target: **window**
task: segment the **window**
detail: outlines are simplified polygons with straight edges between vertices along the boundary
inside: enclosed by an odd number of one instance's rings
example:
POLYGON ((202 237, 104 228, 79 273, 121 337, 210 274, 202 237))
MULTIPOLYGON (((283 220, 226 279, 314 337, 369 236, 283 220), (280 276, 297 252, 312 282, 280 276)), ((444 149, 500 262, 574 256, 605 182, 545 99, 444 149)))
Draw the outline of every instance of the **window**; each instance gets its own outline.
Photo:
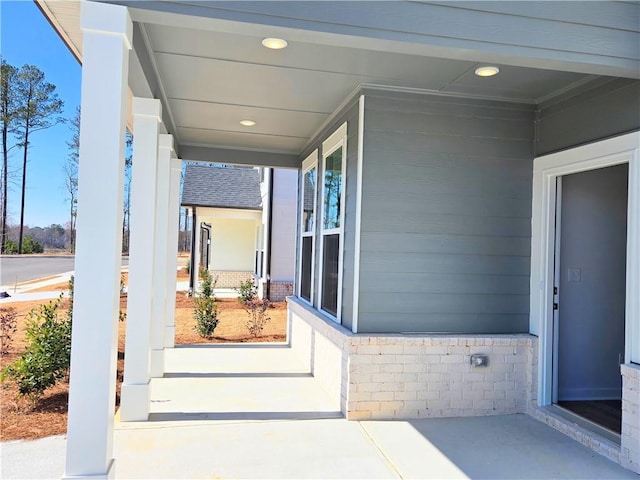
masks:
POLYGON ((346 159, 346 122, 323 143, 323 169, 321 205, 322 205, 320 280, 320 309, 336 318, 339 323, 341 314, 342 248, 344 205, 344 187, 345 179, 344 175, 346 159))
POLYGON ((301 206, 301 228, 299 280, 299 297, 310 303, 313 303, 312 297, 313 293, 313 285, 315 242, 316 199, 317 195, 317 163, 318 153, 316 149, 303 163, 301 206))
POLYGON ((261 224, 256 227, 256 240, 255 263, 254 272, 255 276, 259 279, 263 277, 264 251, 264 225, 261 224))

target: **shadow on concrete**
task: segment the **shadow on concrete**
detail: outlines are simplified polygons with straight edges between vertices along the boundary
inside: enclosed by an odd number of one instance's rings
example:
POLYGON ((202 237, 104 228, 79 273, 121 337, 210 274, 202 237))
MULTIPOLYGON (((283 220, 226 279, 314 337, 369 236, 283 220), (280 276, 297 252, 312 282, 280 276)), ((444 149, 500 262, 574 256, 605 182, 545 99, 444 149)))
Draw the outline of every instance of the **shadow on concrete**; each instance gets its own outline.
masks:
POLYGON ((208 372, 171 372, 164 374, 163 378, 304 378, 313 377, 312 373, 298 372, 236 372, 232 373, 208 372))
POLYGON ((179 412, 152 413, 149 417, 149 421, 201 421, 205 420, 228 421, 236 421, 240 420, 245 421, 288 420, 314 420, 344 418, 340 411, 310 411, 306 412, 286 411, 284 412, 179 412))

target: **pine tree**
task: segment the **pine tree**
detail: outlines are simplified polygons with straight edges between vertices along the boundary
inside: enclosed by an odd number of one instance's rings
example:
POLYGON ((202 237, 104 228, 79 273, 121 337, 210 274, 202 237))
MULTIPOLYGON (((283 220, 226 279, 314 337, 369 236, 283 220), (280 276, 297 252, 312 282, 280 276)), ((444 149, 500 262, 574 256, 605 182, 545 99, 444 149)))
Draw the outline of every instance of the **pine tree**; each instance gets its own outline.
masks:
POLYGON ((6 253, 7 227, 8 182, 8 157, 10 148, 8 144, 8 134, 13 127, 17 116, 17 109, 15 89, 15 80, 17 72, 16 68, 10 65, 3 59, 1 63, 0 80, 0 118, 2 133, 2 158, 0 194, 0 253, 6 253))
POLYGON ((22 253, 26 183, 27 162, 30 135, 37 131, 49 128, 66 120, 61 115, 64 103, 55 92, 55 85, 46 82, 44 73, 35 66, 26 64, 17 72, 15 85, 16 99, 18 106, 16 124, 12 131, 19 137, 19 144, 23 149, 22 182, 20 224, 18 247, 18 253, 22 253))

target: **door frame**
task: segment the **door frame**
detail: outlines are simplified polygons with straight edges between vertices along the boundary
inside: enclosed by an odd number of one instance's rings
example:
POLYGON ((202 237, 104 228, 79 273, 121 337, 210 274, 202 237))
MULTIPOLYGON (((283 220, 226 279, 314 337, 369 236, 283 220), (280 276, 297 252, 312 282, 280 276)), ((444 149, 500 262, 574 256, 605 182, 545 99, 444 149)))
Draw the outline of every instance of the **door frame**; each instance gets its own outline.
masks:
POLYGON ((555 225, 557 185, 557 178, 565 175, 592 170, 625 163, 629 163, 629 181, 627 219, 627 254, 625 326, 625 363, 640 363, 640 296, 631 293, 640 291, 640 131, 624 135, 556 153, 535 158, 533 181, 530 295, 530 333, 539 337, 538 354, 538 406, 552 405, 553 393, 553 351, 554 347, 553 310, 554 263, 556 230, 555 225))

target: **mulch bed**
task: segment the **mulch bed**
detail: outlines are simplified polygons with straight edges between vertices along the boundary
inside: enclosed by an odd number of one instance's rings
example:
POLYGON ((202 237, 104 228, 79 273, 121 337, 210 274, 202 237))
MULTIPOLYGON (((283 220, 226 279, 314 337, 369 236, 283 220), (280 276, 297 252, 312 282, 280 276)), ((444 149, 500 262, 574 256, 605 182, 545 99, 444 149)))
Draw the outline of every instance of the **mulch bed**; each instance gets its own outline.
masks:
MULTIPOLYGON (((0 389, 0 441, 23 439, 33 439, 66 433, 68 396, 68 384, 64 381, 47 390, 41 399, 34 406, 28 399, 20 398, 16 386, 9 381, 5 381, 0 389)), ((246 342, 282 342, 286 340, 287 319, 285 302, 274 303, 268 311, 271 319, 259 337, 254 337, 249 334, 245 324, 248 316, 241 304, 235 299, 218 299, 219 323, 213 339, 204 339, 195 332, 193 316, 193 299, 180 292, 176 296, 176 344, 246 342)), ((18 314, 18 331, 14 336, 9 354, 0 357, 0 366, 4 367, 18 358, 25 348, 24 326, 28 312, 47 301, 0 303, 0 308, 15 307, 18 314)), ((119 405, 120 387, 123 379, 125 332, 126 322, 119 323, 117 382, 115 404, 119 405)), ((121 309, 126 310, 126 294, 121 297, 121 309)))

